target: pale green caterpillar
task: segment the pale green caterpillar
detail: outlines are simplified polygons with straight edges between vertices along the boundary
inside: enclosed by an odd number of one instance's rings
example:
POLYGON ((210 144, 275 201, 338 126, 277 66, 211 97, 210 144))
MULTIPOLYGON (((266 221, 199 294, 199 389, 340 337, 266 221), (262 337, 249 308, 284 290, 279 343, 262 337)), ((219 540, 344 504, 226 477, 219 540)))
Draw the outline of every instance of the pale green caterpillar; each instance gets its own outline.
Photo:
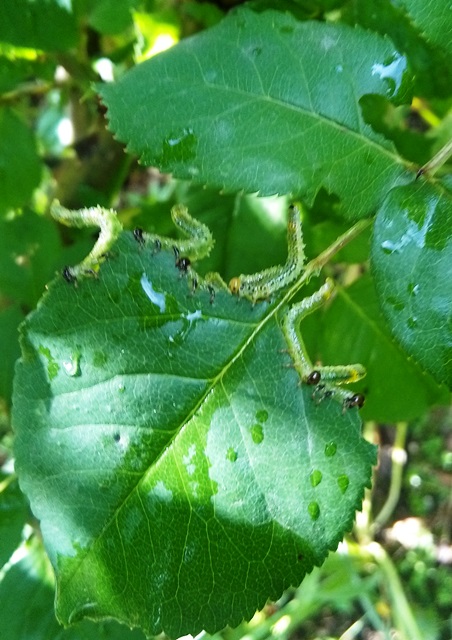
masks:
POLYGON ((152 243, 157 250, 163 249, 168 250, 173 250, 180 260, 196 261, 208 256, 214 245, 214 240, 208 227, 199 221, 189 216, 187 208, 183 205, 179 204, 172 207, 171 212, 172 219, 174 223, 187 237, 186 239, 174 239, 162 237, 155 234, 149 234, 138 228, 134 230, 134 236, 139 243, 144 244, 148 244, 152 243))
POLYGON ((65 267, 63 270, 63 275, 68 282, 74 282, 81 275, 91 274, 96 275, 100 264, 105 258, 112 246, 116 241, 122 230, 122 225, 117 218, 116 212, 111 209, 106 209, 99 206, 87 208, 79 210, 70 210, 60 205, 59 201, 54 201, 51 207, 51 215, 59 222, 67 226, 80 228, 94 226, 99 227, 100 231, 98 238, 93 248, 86 258, 78 265, 71 267, 65 267))
POLYGON ((288 351, 293 361, 293 365, 303 382, 314 387, 314 397, 322 398, 332 396, 341 401, 345 409, 353 407, 363 407, 364 397, 360 393, 351 394, 335 385, 354 383, 366 375, 364 367, 360 364, 314 367, 309 357, 299 329, 299 325, 302 318, 311 313, 325 302, 331 296, 334 286, 333 281, 328 278, 324 285, 312 295, 293 305, 285 315, 282 321, 282 328, 288 347, 288 351))
POLYGON ((252 275, 241 275, 230 280, 229 287, 232 294, 249 299, 254 303, 260 300, 268 299, 274 293, 296 281, 304 270, 305 259, 301 217, 298 205, 292 205, 289 209, 289 218, 287 234, 288 254, 286 263, 282 266, 273 267, 252 275))

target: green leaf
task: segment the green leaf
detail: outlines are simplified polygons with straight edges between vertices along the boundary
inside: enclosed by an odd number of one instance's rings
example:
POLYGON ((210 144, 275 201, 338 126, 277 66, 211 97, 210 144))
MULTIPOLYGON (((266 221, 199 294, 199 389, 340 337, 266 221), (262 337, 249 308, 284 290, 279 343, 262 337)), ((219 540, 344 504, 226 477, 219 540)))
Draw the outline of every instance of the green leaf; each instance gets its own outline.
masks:
POLYGON ((452 54, 452 8, 449 0, 397 0, 397 3, 405 9, 411 20, 427 40, 431 42, 435 45, 444 49, 450 57, 452 54))
POLYGON ((0 473, 0 538, 1 542, 0 549, 0 569, 7 562, 14 551, 18 546, 21 540, 22 533, 28 513, 28 506, 25 498, 19 488, 17 480, 11 476, 0 473))
POLYGON ((61 250, 59 238, 55 223, 26 209, 22 215, 18 215, 10 220, 0 220, 0 290, 4 296, 23 304, 30 308, 34 307, 42 294, 45 285, 53 276, 61 258, 61 250))
POLYGON ((345 214, 355 218, 367 215, 382 199, 388 188, 406 178, 406 168, 391 144, 363 121, 358 102, 368 92, 403 101, 409 77, 406 61, 389 42, 374 34, 342 25, 316 22, 298 22, 292 16, 272 11, 259 14, 243 9, 228 15, 219 25, 180 43, 171 49, 139 65, 124 75, 118 83, 99 86, 100 95, 107 106, 111 129, 143 163, 155 166, 178 177, 232 191, 257 192, 261 195, 294 194, 311 203, 321 186, 340 196, 345 214))
POLYGON ((2 355, 0 359, 0 403, 3 398, 8 406, 10 405, 13 382, 14 363, 20 355, 20 349, 18 339, 18 327, 24 318, 24 314, 18 305, 12 305, 0 311, 0 352, 2 355))
POLYGON ((412 357, 439 382, 443 382, 452 387, 452 203, 451 194, 440 186, 421 182, 391 190, 377 214, 372 247, 372 260, 377 291, 384 314, 395 337, 412 357))
MULTIPOLYGON (((324 315, 320 357, 329 363, 360 362, 366 367, 367 375, 358 385, 365 395, 366 401, 361 413, 364 419, 390 423, 411 420, 420 416, 435 403, 443 402, 448 403, 448 395, 443 393, 429 376, 425 375, 417 364, 409 359, 390 334, 380 311, 380 306, 375 294, 374 285, 370 277, 364 277, 346 289, 338 289, 338 295, 324 315)), ((388 282, 393 282, 393 278, 388 278, 388 282)))
POLYGON ((8 51, 13 60, 6 57, 0 56, 0 93, 4 93, 14 90, 19 83, 27 81, 32 77, 38 77, 42 80, 52 81, 55 71, 55 64, 49 60, 35 60, 19 59, 14 56, 14 48, 10 47, 12 51, 8 51))
POLYGON ((54 615, 54 590, 52 570, 41 543, 35 537, 21 550, 22 558, 11 566, 0 583, 0 599, 2 603, 0 610, 0 626, 4 638, 11 640, 88 640, 143 640, 144 636, 138 631, 132 631, 112 621, 96 624, 89 621, 84 621, 66 630, 59 625, 54 615))
POLYGON ((127 28, 132 26, 132 17, 131 12, 134 6, 138 5, 138 0, 122 0, 120 3, 115 0, 89 0, 87 10, 89 23, 95 29, 103 34, 115 34, 120 32, 127 28))
POLYGON ((286 308, 284 300, 253 304, 218 290, 212 304, 210 291, 200 289, 192 296, 170 253, 141 247, 130 233, 123 233, 100 270, 98 279, 83 279, 74 286, 58 278, 22 327, 23 356, 16 369, 13 421, 16 433, 16 465, 22 486, 41 525, 46 545, 57 574, 57 615, 64 625, 88 616, 95 619, 111 616, 154 635, 164 630, 170 636, 216 630, 250 618, 269 598, 276 599, 290 584, 298 585, 307 571, 321 563, 350 527, 369 480, 376 451, 362 438, 357 408, 343 413, 341 404, 329 397, 319 404, 291 367, 279 321, 286 308))
POLYGON ((41 166, 37 152, 35 139, 31 131, 12 110, 5 108, 0 108, 0 216, 10 209, 21 206, 29 199, 34 189, 38 186, 41 175, 41 166))
POLYGON ((8 42, 17 46, 41 49, 45 51, 63 51, 75 46, 77 39, 76 21, 73 15, 67 8, 68 2, 64 0, 1 0, 0 5, 0 41, 8 42))
MULTIPOLYGON (((370 2, 364 2, 360 0, 351 0, 343 11, 342 19, 357 24, 391 38, 397 48, 408 57, 415 79, 415 90, 417 95, 425 95, 436 98, 450 96, 452 89, 452 72, 449 55, 446 50, 435 46, 435 38, 430 42, 425 39, 425 34, 419 30, 420 24, 413 23, 413 16, 406 12, 413 6, 413 14, 425 7, 433 9, 432 16, 435 12, 433 4, 441 14, 446 10, 447 0, 432 0, 428 2, 407 0, 374 0, 370 2)), ((444 28, 439 30, 439 37, 443 40, 450 28, 450 17, 443 24, 444 28)), ((449 35, 449 46, 451 41, 449 35)))

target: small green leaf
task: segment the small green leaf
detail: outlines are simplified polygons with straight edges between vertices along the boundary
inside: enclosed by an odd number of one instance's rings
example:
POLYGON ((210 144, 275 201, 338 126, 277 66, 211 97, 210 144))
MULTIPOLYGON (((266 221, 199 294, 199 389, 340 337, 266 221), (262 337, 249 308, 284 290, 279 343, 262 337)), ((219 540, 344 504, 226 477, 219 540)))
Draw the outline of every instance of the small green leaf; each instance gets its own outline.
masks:
POLYGON ((406 61, 389 42, 374 34, 342 25, 316 22, 299 22, 289 15, 273 11, 256 14, 246 8, 229 15, 218 25, 180 43, 171 49, 135 67, 117 83, 99 86, 99 92, 107 106, 111 129, 143 162, 182 178, 232 191, 257 192, 261 195, 294 194, 311 202, 321 187, 340 196, 345 214, 354 218, 367 215, 381 200, 389 187, 405 179, 406 168, 391 144, 364 122, 358 104, 359 98, 370 93, 399 101, 404 98, 409 78, 406 61))
POLYGON ((21 484, 41 525, 48 552, 57 573, 57 616, 66 625, 85 618, 114 617, 151 635, 164 631, 172 637, 205 629, 212 632, 247 619, 270 598, 277 599, 288 585, 298 585, 311 567, 321 563, 350 527, 369 480, 376 450, 362 438, 357 408, 344 412, 340 403, 329 397, 319 404, 291 366, 279 320, 287 308, 282 300, 252 304, 220 289, 211 303, 211 292, 200 289, 193 296, 171 253, 143 247, 128 233, 123 233, 100 269, 98 279, 81 279, 76 286, 58 278, 22 328, 23 356, 17 367, 14 398, 15 454, 21 484))
POLYGON ((0 108, 0 217, 10 209, 24 205, 38 185, 41 177, 41 166, 37 151, 35 139, 31 131, 12 110, 5 108, 0 108))
POLYGON ((77 39, 76 21, 73 14, 67 8, 70 3, 63 0, 1 0, 0 5, 0 41, 5 41, 17 46, 41 49, 45 51, 63 51, 75 46, 77 39))
POLYGON ((427 183, 420 183, 392 189, 377 214, 372 247, 372 261, 377 291, 384 314, 395 337, 412 357, 439 382, 443 382, 452 387, 452 199, 450 192, 427 183))

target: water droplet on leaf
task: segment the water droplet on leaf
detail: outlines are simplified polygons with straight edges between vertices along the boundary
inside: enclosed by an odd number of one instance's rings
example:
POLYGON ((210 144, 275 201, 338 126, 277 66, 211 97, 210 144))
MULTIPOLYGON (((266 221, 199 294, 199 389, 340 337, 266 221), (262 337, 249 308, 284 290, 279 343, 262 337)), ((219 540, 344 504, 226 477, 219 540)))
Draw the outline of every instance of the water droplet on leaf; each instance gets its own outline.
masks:
POLYGON ((230 461, 231 462, 235 462, 237 459, 238 455, 236 451, 231 447, 227 450, 226 457, 226 459, 230 461))
POLYGON ((254 443, 259 444, 263 441, 264 437, 263 430, 263 428, 261 424, 254 424, 252 428, 251 429, 251 435, 254 443))
POLYGON ((265 423, 268 419, 269 415, 267 411, 264 409, 257 411, 255 416, 257 421, 261 423, 265 423))
POLYGON ((337 483, 341 492, 344 494, 346 491, 349 485, 349 478, 346 474, 339 476, 337 479, 337 483))
POLYGON ((315 487, 319 485, 322 480, 322 474, 320 470, 314 470, 310 475, 310 481, 312 486, 315 487))
POLYGON ((325 455, 328 457, 332 457, 336 454, 337 448, 337 444, 333 441, 331 441, 325 444, 325 455))
POLYGON ((63 368, 65 372, 68 376, 73 377, 77 376, 81 374, 80 365, 80 355, 78 352, 74 352, 71 357, 66 360, 62 361, 63 368))
POLYGON ((166 306, 165 296, 163 293, 155 291, 150 280, 149 281, 145 273, 143 273, 141 277, 140 282, 143 290, 151 302, 158 307, 161 313, 165 312, 166 306))
POLYGON ((309 503, 308 508, 308 512, 310 516, 313 520, 317 520, 319 518, 320 514, 320 508, 318 503, 314 501, 314 502, 309 503))

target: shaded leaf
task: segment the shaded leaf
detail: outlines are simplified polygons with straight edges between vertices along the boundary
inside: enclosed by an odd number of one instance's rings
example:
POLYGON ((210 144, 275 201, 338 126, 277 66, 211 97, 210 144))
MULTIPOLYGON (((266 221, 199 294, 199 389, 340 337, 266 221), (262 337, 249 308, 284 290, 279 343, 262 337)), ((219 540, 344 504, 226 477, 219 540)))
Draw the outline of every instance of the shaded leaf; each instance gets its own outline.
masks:
POLYGON ((339 363, 346 361, 359 361, 366 367, 367 375, 357 386, 365 392, 366 400, 362 413, 363 419, 394 423, 393 422, 410 420, 420 416, 435 403, 443 402, 448 404, 448 394, 441 390, 429 376, 425 375, 416 363, 407 359, 406 354, 393 339, 380 312, 379 302, 376 297, 373 283, 370 277, 364 277, 346 289, 338 289, 338 294, 332 305, 326 311, 323 321, 323 333, 321 357, 328 362, 339 363))
POLYGON ((377 214, 372 247, 372 262, 377 290, 381 306, 394 335, 410 355, 418 361, 435 379, 452 387, 452 200, 451 193, 437 186, 422 182, 391 190, 377 214))
POLYGON ((66 50, 76 45, 77 39, 76 21, 73 15, 67 8, 68 3, 61 0, 1 0, 0 5, 0 41, 8 42, 17 46, 41 49, 45 51, 59 51, 66 50))
POLYGON ((21 484, 41 525, 46 546, 57 573, 57 615, 65 625, 83 618, 115 617, 152 635, 163 630, 172 636, 235 625, 262 607, 268 598, 278 598, 286 587, 296 583, 335 546, 352 523, 375 459, 375 449, 361 438, 358 410, 345 411, 332 397, 318 404, 289 365, 278 317, 286 308, 283 300, 255 305, 219 290, 212 304, 207 290, 191 295, 170 253, 140 247, 131 235, 123 233, 112 250, 112 257, 101 267, 98 280, 81 280, 76 288, 59 277, 23 326, 23 357, 17 368, 14 403, 15 449, 21 484))
POLYGON ((21 206, 29 199, 34 189, 38 186, 41 175, 41 165, 37 154, 36 143, 32 132, 12 110, 5 108, 0 108, 0 216, 10 209, 21 206))
POLYGON ((20 355, 20 350, 18 338, 18 327, 24 318, 24 313, 20 310, 19 306, 14 305, 6 308, 0 311, 0 353, 2 354, 0 360, 0 400, 3 399, 9 407, 10 403, 13 383, 14 364, 16 360, 20 355))
POLYGON ((0 549, 0 569, 7 562, 14 551, 19 545, 28 513, 28 507, 26 499, 19 488, 17 480, 0 472, 0 538, 1 542, 0 549))
POLYGON ((23 640, 31 638, 35 640, 143 640, 144 636, 138 630, 132 631, 112 621, 95 624, 89 621, 84 621, 68 629, 63 629, 56 620, 54 610, 54 591, 52 570, 43 548, 37 539, 29 541, 23 551, 23 557, 10 568, 0 583, 0 597, 2 604, 0 611, 0 627, 5 638, 9 640, 23 640))
POLYGON ((409 79, 406 61, 389 42, 373 34, 342 25, 313 22, 299 22, 289 15, 271 11, 259 14, 243 9, 230 14, 218 25, 135 67, 117 83, 98 87, 107 108, 111 129, 143 163, 155 166, 178 177, 232 191, 293 194, 312 202, 320 186, 341 196, 344 212, 351 217, 365 216, 381 200, 388 187, 403 180, 406 169, 392 145, 363 121, 357 102, 362 95, 372 93, 403 101, 409 79))
POLYGON ((44 289, 45 284, 54 276, 55 270, 61 259, 61 250, 59 238, 55 223, 27 210, 22 214, 10 220, 0 220, 0 290, 4 296, 31 308, 35 306, 44 289))

